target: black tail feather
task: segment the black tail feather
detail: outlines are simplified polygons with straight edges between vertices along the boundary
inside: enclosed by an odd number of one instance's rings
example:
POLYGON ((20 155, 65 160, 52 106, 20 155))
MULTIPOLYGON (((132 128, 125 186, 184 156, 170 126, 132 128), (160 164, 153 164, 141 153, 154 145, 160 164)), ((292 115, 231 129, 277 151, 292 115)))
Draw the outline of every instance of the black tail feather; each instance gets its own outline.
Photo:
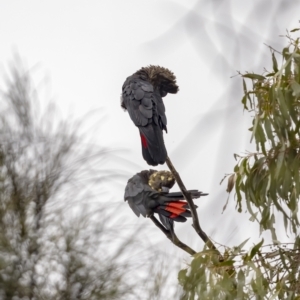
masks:
POLYGON ((159 214, 159 217, 161 221, 165 228, 171 231, 172 232, 174 232, 174 221, 171 219, 167 217, 162 214, 159 214))
POLYGON ((141 137, 142 151, 143 157, 149 165, 155 166, 159 164, 164 164, 166 160, 167 156, 167 152, 165 146, 163 138, 163 133, 161 129, 157 126, 152 124, 148 124, 150 125, 143 127, 139 127, 141 137))
MULTIPOLYGON (((170 198, 170 201, 183 200, 184 198, 183 194, 180 192, 172 192, 170 193, 164 194, 165 197, 170 198)), ((204 196, 208 195, 207 193, 203 193, 197 190, 188 190, 188 191, 191 195, 193 199, 200 198, 202 196, 204 196)))
POLYGON ((161 208, 157 208, 153 211, 157 213, 158 213, 158 214, 168 218, 169 219, 170 219, 177 222, 185 222, 187 221, 186 217, 182 215, 178 215, 173 217, 170 216, 174 215, 172 213, 161 208))

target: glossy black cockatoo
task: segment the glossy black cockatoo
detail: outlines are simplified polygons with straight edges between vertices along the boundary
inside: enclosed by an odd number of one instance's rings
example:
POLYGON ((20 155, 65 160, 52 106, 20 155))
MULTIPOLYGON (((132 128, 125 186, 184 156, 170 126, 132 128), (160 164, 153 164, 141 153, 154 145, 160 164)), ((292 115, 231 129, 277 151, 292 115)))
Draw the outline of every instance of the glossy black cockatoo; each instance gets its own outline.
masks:
POLYGON ((143 157, 148 164, 154 166, 165 163, 167 157, 167 153, 163 138, 163 130, 167 131, 167 121, 165 113, 165 107, 162 98, 166 96, 169 93, 177 93, 178 89, 176 82, 176 78, 171 71, 163 67, 150 65, 149 67, 143 67, 135 73, 127 78, 122 87, 121 103, 121 107, 127 110, 133 122, 139 129, 140 133, 143 157))
MULTIPOLYGON (((154 213, 158 214, 163 225, 169 230, 173 230, 174 225, 174 221, 181 222, 185 222, 187 217, 191 217, 191 213, 189 209, 188 204, 184 199, 184 197, 181 192, 169 192, 169 189, 172 188, 175 182, 174 178, 171 172, 167 171, 144 170, 129 179, 125 190, 124 200, 126 201, 137 216, 151 217, 154 213)), ((188 192, 191 194, 192 198, 197 198, 207 195, 197 190, 189 190, 188 192)))

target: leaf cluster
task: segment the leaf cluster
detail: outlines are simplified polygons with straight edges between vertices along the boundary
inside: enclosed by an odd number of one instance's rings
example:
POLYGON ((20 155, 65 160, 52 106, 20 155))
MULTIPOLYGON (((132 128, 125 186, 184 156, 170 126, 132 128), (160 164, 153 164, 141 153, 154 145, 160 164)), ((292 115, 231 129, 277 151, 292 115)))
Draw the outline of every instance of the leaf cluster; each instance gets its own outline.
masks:
POLYGON ((281 51, 281 68, 278 63, 275 52, 271 47, 271 54, 273 65, 273 70, 264 75, 252 74, 248 73, 243 75, 243 87, 244 95, 241 101, 245 109, 254 114, 251 130, 252 134, 251 140, 255 142, 257 152, 248 154, 244 156, 235 155, 238 161, 229 180, 229 192, 233 187, 232 181, 235 185, 235 192, 238 210, 242 212, 242 203, 245 203, 247 208, 253 219, 259 222, 261 230, 271 230, 273 240, 277 240, 275 226, 277 211, 281 214, 283 218, 285 229, 289 228, 295 235, 299 226, 298 202, 300 194, 300 180, 299 176, 300 164, 300 59, 299 37, 294 40, 289 36, 289 45, 281 51), (245 79, 251 79, 251 89, 247 85, 245 79))
POLYGON ((196 254, 189 267, 180 271, 178 275, 179 281, 185 292, 181 299, 299 299, 300 287, 300 240, 298 237, 295 244, 267 245, 263 246, 263 239, 257 244, 252 247, 246 252, 243 248, 248 239, 236 247, 230 248, 224 247, 224 260, 220 262, 215 254, 210 250, 204 250, 196 254))
MULTIPOLYGON (((300 80, 300 55, 299 38, 294 39, 288 34, 288 45, 280 52, 270 47, 273 71, 265 71, 264 75, 250 73, 242 74, 242 85, 244 94, 241 101, 244 109, 253 114, 253 120, 250 130, 252 134, 251 140, 256 144, 256 152, 243 155, 234 155, 238 161, 234 168, 234 173, 224 176, 228 178, 227 192, 235 191, 236 205, 238 212, 242 212, 245 206, 250 215, 250 221, 257 221, 260 226, 260 233, 267 231, 271 232, 273 244, 265 245, 263 239, 247 251, 242 250, 248 240, 233 248, 224 247, 223 260, 219 260, 215 252, 205 249, 201 252, 196 254, 188 268, 181 270, 178 277, 184 291, 183 299, 300 299, 300 260, 299 213, 298 209, 300 194, 300 80), (282 216, 284 226, 286 231, 291 231, 295 240, 289 244, 280 243, 277 237, 276 231, 279 227, 278 216, 282 216), (281 59, 280 64, 277 57, 281 59)), ((291 32, 300 30, 296 29, 291 32)))

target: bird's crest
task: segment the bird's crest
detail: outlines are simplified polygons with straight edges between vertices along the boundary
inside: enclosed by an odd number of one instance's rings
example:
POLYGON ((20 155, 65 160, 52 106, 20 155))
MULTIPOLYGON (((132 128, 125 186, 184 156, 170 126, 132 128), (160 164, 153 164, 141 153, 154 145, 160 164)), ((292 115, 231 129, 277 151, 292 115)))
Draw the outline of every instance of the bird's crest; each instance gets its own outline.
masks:
POLYGON ((163 89, 165 92, 170 93, 177 93, 179 89, 178 85, 176 83, 176 78, 173 72, 166 68, 158 66, 150 65, 151 66, 141 68, 141 69, 136 72, 136 74, 140 76, 146 80, 148 79, 154 87, 158 87, 163 89))
POLYGON ((152 173, 149 178, 148 185, 153 189, 159 192, 161 192, 163 191, 163 187, 170 189, 174 186, 175 182, 175 179, 172 173, 168 171, 158 171, 153 173, 152 173))

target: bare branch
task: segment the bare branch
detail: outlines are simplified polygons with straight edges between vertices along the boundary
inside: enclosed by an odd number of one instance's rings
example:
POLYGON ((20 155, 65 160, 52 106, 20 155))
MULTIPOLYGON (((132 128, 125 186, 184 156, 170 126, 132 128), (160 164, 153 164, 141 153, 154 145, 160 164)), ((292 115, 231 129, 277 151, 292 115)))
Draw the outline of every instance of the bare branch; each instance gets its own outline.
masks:
POLYGON ((179 240, 180 239, 176 236, 175 232, 171 232, 171 231, 166 229, 154 216, 150 217, 150 218, 153 222, 166 236, 174 245, 180 248, 188 253, 192 255, 196 254, 196 251, 195 251, 191 248, 179 240))
POLYGON ((178 172, 176 170, 169 157, 168 156, 166 162, 170 170, 174 176, 177 183, 180 188, 181 191, 188 203, 191 211, 193 221, 192 225, 197 233, 210 249, 215 250, 221 258, 221 255, 213 243, 208 237, 206 233, 202 230, 200 225, 197 212, 193 201, 191 196, 188 192, 183 183, 178 172))

